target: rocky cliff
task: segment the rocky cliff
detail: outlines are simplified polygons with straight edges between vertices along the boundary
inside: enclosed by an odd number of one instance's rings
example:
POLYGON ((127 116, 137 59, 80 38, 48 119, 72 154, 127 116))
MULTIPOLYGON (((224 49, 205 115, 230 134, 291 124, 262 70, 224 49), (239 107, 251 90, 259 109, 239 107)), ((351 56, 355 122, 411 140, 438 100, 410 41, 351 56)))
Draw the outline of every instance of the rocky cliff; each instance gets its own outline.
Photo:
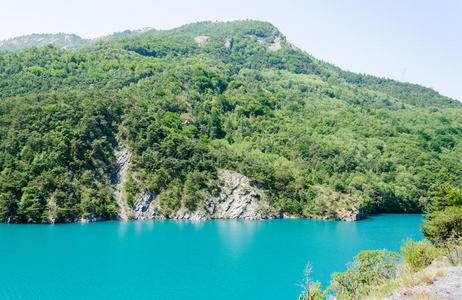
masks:
MULTIPOLYGON (((285 218, 292 218, 292 216, 286 214, 281 210, 276 209, 270 205, 270 201, 266 195, 264 188, 255 186, 249 183, 249 178, 242 174, 230 170, 222 169, 218 170, 218 177, 220 192, 216 195, 208 195, 202 206, 195 211, 191 211, 183 207, 174 212, 167 213, 163 212, 157 197, 148 190, 141 192, 136 199, 132 207, 127 206, 124 202, 121 188, 125 178, 129 160, 129 154, 124 150, 117 152, 118 162, 118 178, 115 195, 118 204, 120 208, 120 219, 149 220, 160 219, 189 220, 230 219, 260 220, 264 219, 285 218)), ((327 216, 325 219, 333 219, 347 221, 356 221, 362 219, 364 215, 361 208, 354 207, 350 210, 343 210, 338 212, 332 217, 327 216)))
POLYGON ((162 213, 157 197, 149 191, 143 191, 135 201, 130 213, 133 219, 140 220, 163 219, 167 218, 181 220, 181 219, 196 220, 219 219, 239 219, 254 220, 278 218, 282 216, 281 212, 272 209, 266 196, 264 189, 259 188, 250 184, 249 179, 245 176, 236 172, 222 169, 218 171, 218 177, 220 188, 219 194, 215 196, 210 195, 204 202, 203 206, 192 212, 183 207, 177 211, 167 215, 162 213))
POLYGON ((123 188, 125 181, 126 183, 127 176, 130 160, 130 154, 126 148, 122 148, 115 152, 117 159, 114 182, 116 184, 114 193, 114 197, 120 209, 119 214, 119 218, 124 221, 128 219, 126 210, 127 212, 126 204, 123 197, 123 188))

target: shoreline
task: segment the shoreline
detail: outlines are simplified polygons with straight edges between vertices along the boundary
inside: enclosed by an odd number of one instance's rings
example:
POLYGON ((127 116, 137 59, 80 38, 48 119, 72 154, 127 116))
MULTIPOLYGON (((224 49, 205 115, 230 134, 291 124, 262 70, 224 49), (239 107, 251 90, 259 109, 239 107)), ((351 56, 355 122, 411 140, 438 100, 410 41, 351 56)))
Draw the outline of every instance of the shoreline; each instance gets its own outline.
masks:
POLYGON ((137 223, 160 222, 166 221, 171 222, 184 222, 199 223, 213 221, 259 221, 282 220, 304 220, 327 221, 333 221, 349 223, 364 221, 371 217, 374 217, 384 215, 421 215, 423 218, 423 213, 400 213, 392 212, 390 213, 380 213, 365 215, 360 219, 352 221, 343 220, 335 219, 317 218, 297 217, 290 217, 255 219, 231 218, 214 218, 197 220, 191 219, 182 219, 164 218, 160 218, 145 220, 126 220, 114 219, 86 221, 65 222, 47 223, 24 223, 0 222, 0 224, 27 225, 51 225, 74 224, 83 224, 100 223, 109 222, 132 223, 137 223))

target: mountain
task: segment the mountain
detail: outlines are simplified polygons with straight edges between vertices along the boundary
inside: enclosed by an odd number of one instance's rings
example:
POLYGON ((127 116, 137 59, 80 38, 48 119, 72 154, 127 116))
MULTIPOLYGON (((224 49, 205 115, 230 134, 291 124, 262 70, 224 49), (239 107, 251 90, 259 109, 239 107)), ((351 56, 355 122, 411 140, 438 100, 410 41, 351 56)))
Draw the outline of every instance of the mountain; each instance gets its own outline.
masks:
POLYGON ((18 37, 2 41, 0 41, 0 52, 9 51, 16 51, 32 47, 41 47, 50 44, 54 45, 56 47, 66 49, 76 49, 81 48, 90 44, 90 40, 82 39, 80 36, 73 34, 57 33, 59 34, 32 34, 18 37))
POLYGON ((103 36, 95 39, 84 39, 75 34, 67 34, 63 33, 53 34, 34 34, 26 35, 2 41, 0 41, 0 52, 11 51, 16 51, 33 47, 42 47, 50 44, 57 48, 68 49, 80 49, 91 45, 100 40, 109 40, 114 38, 127 37, 140 34, 147 34, 155 32, 156 30, 152 28, 144 28, 137 30, 126 30, 122 32, 116 32, 110 35, 103 36))
POLYGON ((61 49, 50 45, 0 54, 0 220, 4 222, 72 222, 77 220, 175 218, 179 219, 304 217, 357 220, 363 212, 422 212, 436 183, 445 183, 462 188, 462 103, 441 95, 434 90, 413 84, 347 72, 315 58, 292 45, 279 30, 269 23, 248 20, 222 23, 203 22, 186 25, 175 29, 102 39, 78 50, 61 49))

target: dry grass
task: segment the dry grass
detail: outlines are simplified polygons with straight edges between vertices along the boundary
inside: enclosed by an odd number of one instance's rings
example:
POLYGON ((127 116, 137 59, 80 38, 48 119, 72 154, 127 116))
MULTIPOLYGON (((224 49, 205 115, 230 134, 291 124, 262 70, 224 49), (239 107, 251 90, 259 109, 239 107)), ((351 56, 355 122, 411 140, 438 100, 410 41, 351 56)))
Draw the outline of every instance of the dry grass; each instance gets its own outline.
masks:
POLYGON ((437 278, 446 275, 446 274, 443 269, 439 268, 428 268, 419 273, 416 274, 418 284, 432 284, 436 279, 437 278))
POLYGON ((438 300, 438 297, 433 293, 425 291, 412 291, 411 293, 413 296, 415 300, 438 300))
POLYGON ((437 299, 436 296, 424 291, 413 291, 413 287, 421 285, 428 285, 433 283, 438 277, 445 276, 446 274, 442 266, 437 266, 435 263, 434 267, 425 269, 421 272, 415 273, 408 267, 402 266, 397 277, 394 279, 386 281, 381 285, 374 288, 365 299, 379 299, 391 295, 393 292, 398 291, 406 295, 413 295, 415 299, 437 299))
MULTIPOLYGON (((411 265, 403 263, 398 266, 398 270, 396 278, 389 280, 378 286, 372 287, 367 296, 362 297, 361 299, 380 299, 384 297, 392 296, 396 292, 394 296, 403 297, 407 299, 428 300, 438 299, 437 295, 425 289, 425 286, 432 284, 439 278, 447 275, 446 271, 447 267, 462 264, 462 246, 457 246, 459 247, 449 249, 448 251, 440 253, 439 257, 434 260, 429 266, 419 272, 415 272, 411 265), (446 256, 441 255, 446 253, 446 256)), ((462 286, 462 282, 459 286, 462 286)))

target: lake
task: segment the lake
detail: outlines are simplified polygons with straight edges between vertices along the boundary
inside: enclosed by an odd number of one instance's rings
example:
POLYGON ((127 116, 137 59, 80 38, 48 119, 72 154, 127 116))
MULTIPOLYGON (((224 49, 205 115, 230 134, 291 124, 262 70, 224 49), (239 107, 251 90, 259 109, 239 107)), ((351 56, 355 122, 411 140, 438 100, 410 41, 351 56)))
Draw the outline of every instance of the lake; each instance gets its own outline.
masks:
POLYGON ((35 225, 0 224, 0 299, 221 299, 298 299, 304 269, 308 260, 313 265, 313 278, 328 284, 332 272, 345 270, 345 266, 359 251, 367 249, 387 249, 397 251, 405 238, 423 239, 419 230, 422 215, 385 214, 370 217, 358 222, 350 222, 290 219, 257 221, 227 220, 196 222, 155 221, 147 222, 104 222, 85 224, 35 225))

